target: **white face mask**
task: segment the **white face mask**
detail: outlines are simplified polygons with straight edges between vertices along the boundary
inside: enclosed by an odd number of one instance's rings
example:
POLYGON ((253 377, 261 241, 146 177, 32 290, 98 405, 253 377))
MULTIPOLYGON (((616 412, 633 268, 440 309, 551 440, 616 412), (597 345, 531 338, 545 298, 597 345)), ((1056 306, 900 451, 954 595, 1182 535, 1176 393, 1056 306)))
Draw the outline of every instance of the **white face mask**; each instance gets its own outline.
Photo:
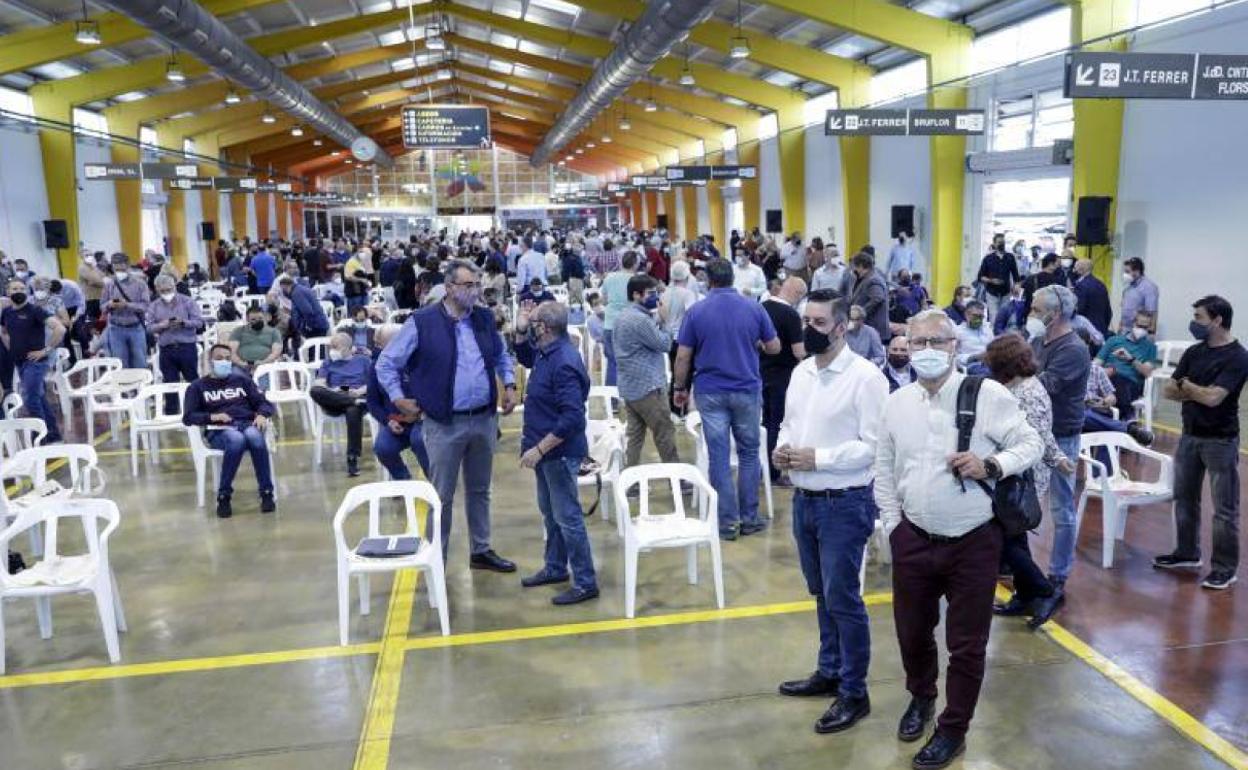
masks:
POLYGON ((166 302, 171 302, 175 299, 176 292, 162 292, 160 295, 161 299, 166 302))
POLYGON ((1146 328, 1135 326, 1131 331, 1131 338, 1138 341, 1145 338, 1149 332, 1146 328))
POLYGON ((923 380, 933 380, 938 379, 948 371, 952 361, 950 353, 932 348, 926 348, 912 354, 910 362, 919 378, 923 380))
POLYGON ((127 280, 130 276, 128 270, 121 270, 114 273, 117 280, 127 280))
POLYGON ((1133 282, 1134 279, 1132 273, 1128 272, 1124 272, 1123 277, 1126 282, 1129 283, 1133 282))
POLYGON ((330 361, 338 361, 343 360, 344 354, 340 351, 336 349, 330 349, 328 353, 330 361))
POLYGON ((1047 327, 1042 320, 1035 316, 1029 316, 1025 325, 1025 329, 1029 337, 1033 338, 1040 337, 1044 335, 1047 327))
POLYGON ((1065 258, 1061 260, 1061 266, 1066 269, 1070 269, 1074 263, 1074 259, 1065 258))

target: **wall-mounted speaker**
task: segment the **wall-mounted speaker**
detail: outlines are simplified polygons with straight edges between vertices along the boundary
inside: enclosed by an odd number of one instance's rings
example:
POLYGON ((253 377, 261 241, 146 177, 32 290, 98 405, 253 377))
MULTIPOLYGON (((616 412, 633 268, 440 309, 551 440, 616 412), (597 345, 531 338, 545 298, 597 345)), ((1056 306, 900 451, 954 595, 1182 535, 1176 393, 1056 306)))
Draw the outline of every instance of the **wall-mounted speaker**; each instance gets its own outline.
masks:
POLYGON ((783 233, 782 215, 782 211, 778 209, 770 209, 765 212, 766 233, 783 233))
POLYGON ((65 220, 45 220, 42 222, 44 233, 45 243, 45 247, 51 249, 68 249, 70 245, 69 242, 67 224, 65 220))
POLYGON ((1106 196, 1086 196, 1078 199, 1075 232, 1077 244, 1085 246, 1100 245, 1107 245, 1109 241, 1109 213, 1113 198, 1106 196))

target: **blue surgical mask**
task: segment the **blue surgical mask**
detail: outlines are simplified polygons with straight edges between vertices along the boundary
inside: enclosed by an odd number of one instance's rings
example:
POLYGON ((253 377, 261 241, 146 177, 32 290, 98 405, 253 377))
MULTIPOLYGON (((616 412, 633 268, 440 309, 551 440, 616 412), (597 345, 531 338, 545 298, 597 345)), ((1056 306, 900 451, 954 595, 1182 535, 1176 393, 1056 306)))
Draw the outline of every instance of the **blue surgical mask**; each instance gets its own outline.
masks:
POLYGON ((212 360, 212 371, 214 376, 222 379, 230 375, 233 370, 233 365, 231 361, 227 360, 212 360))
POLYGON ((1194 338, 1199 341, 1204 341, 1208 338, 1210 331, 1210 326, 1205 324, 1201 324, 1194 320, 1189 323, 1189 331, 1194 338))
POLYGON ((660 298, 656 295, 648 295, 643 299, 642 305, 646 310, 652 311, 658 308, 660 303, 660 298))

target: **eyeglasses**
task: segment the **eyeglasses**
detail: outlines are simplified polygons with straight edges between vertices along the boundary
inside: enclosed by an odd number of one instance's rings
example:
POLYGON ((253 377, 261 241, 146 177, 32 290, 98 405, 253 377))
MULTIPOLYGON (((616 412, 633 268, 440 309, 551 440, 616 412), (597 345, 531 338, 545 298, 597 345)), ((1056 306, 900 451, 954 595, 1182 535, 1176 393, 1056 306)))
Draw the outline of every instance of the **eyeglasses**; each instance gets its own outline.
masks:
POLYGON ((912 349, 919 350, 930 347, 944 347, 954 342, 954 337, 935 336, 937 337, 914 337, 909 339, 909 344, 912 349))
POLYGON ((458 282, 454 282, 450 285, 460 288, 474 288, 482 286, 480 281, 473 281, 465 283, 458 282))

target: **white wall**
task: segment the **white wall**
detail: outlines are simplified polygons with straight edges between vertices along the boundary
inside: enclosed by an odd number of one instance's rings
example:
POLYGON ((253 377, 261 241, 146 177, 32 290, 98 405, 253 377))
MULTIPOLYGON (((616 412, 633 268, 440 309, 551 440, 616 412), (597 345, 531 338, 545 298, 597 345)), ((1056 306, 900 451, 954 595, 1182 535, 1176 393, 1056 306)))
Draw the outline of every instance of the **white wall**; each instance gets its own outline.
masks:
POLYGON ((202 200, 200 192, 183 192, 185 215, 185 240, 187 251, 187 265, 198 262, 202 266, 206 266, 206 261, 204 255, 204 245, 200 238, 199 225, 203 221, 202 208, 202 200))
POLYGON ((240 237, 245 236, 250 236, 253 240, 257 240, 258 226, 256 212, 256 194, 246 195, 247 206, 246 210, 247 214, 247 218, 245 232, 239 234, 240 237))
MULTIPOLYGON (((879 261, 885 261, 891 247, 891 206, 896 205, 916 205, 916 218, 920 220, 918 237, 920 258, 917 262, 923 275, 930 276, 929 263, 931 236, 931 184, 930 139, 923 137, 884 136, 872 138, 870 152, 869 233, 879 261)), ((850 255, 864 244, 846 244, 843 253, 850 255)), ((905 108, 906 103, 899 103, 888 107, 905 108)), ((916 103, 908 106, 923 106, 916 103)))
MULTIPOLYGON (((80 237, 85 247, 94 251, 104 251, 110 254, 122 250, 118 218, 115 186, 112 182, 85 181, 80 172, 78 176, 80 187, 77 193, 77 203, 80 228, 80 237)), ((106 143, 90 139, 77 139, 76 144, 76 161, 80 169, 84 163, 112 163, 111 150, 106 143)))
MULTIPOLYGON (((1248 207, 1248 155, 1243 144, 1248 120, 1248 101, 1157 101, 1137 100, 1127 102, 1121 160, 1116 241, 1119 260, 1135 255, 1144 259, 1148 275, 1161 287, 1159 337, 1186 339, 1191 302, 1209 293, 1220 293, 1237 309, 1236 328, 1242 336, 1248 323, 1248 248, 1243 226, 1248 207)), ((1248 32, 1248 7, 1241 4, 1139 34, 1131 50, 1158 52, 1244 53, 1248 32)), ((1117 302, 1122 286, 1118 263, 1111 293, 1117 302)))
POLYGON ((817 236, 828 242, 836 242, 845 255, 844 197, 842 185, 841 160, 839 141, 834 137, 824 136, 822 123, 805 129, 806 155, 805 184, 805 231, 803 235, 807 242, 817 236))
MULTIPOLYGON (((712 234, 711 218, 710 213, 708 191, 707 186, 695 187, 695 191, 697 206, 697 222, 698 232, 694 234, 687 234, 686 238, 695 238, 700 235, 708 234, 712 234)), ((724 244, 716 244, 722 253, 724 253, 724 244)))
MULTIPOLYGON (((782 185, 778 138, 763 139, 759 144, 759 193, 760 209, 758 218, 761 228, 765 230, 766 221, 765 212, 770 209, 783 209, 783 201, 781 189, 782 185)), ((787 216, 783 216, 783 222, 787 233, 790 229, 787 216)))
POLYGON ((216 230, 218 239, 228 239, 230 233, 233 228, 232 213, 229 194, 218 194, 218 220, 216 223, 216 230))
POLYGON ((675 196, 675 212, 674 217, 669 216, 669 223, 673 232, 677 232, 681 234, 682 239, 691 241, 697 234, 685 232, 685 215, 684 196, 683 189, 677 189, 675 196))
POLYGON ((35 272, 50 275, 59 275, 55 251, 44 248, 42 221, 50 218, 42 169, 41 152, 37 133, 27 133, 18 128, 0 128, 0 249, 13 259, 25 258, 35 272))

